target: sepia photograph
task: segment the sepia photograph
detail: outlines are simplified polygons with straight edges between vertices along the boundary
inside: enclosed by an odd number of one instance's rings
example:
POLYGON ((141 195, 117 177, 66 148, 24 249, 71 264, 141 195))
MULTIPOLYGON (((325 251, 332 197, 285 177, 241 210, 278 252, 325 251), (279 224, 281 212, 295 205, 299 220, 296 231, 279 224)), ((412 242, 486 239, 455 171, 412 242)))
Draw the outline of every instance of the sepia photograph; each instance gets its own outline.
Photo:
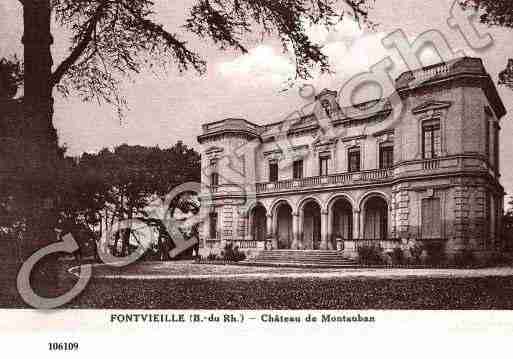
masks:
MULTIPOLYGON (((436 310, 466 318, 474 314, 513 310, 513 147, 513 10, 512 0, 2 0, 0 4, 0 308, 10 319, 45 313, 45 325, 52 324, 52 313, 85 320, 93 309, 109 327, 146 323, 258 323, 266 325, 357 323, 371 327, 391 310, 399 316, 436 310)), ((49 342, 45 351, 79 351, 78 342, 49 342)), ((20 323, 13 319, 3 323, 7 332, 20 323)), ((503 319, 508 331, 513 334, 513 320, 503 319)))

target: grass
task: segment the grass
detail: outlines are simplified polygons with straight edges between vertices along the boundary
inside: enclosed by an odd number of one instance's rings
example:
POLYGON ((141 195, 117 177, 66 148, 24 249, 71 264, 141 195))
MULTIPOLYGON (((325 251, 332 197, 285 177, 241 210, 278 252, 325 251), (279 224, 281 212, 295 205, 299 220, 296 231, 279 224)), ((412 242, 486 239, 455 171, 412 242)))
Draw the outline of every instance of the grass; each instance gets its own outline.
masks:
MULTIPOLYGON (((513 309, 513 277, 449 278, 415 278, 393 279, 365 278, 272 278, 259 277, 230 279, 225 278, 209 279, 155 279, 151 280, 131 279, 111 279, 93 278, 84 292, 67 305, 68 308, 129 309, 509 309, 513 309)), ((14 278, 9 278, 1 277, 0 307, 27 307, 16 292, 14 278)), ((59 287, 44 291, 48 295, 60 295, 74 284, 74 280, 62 273, 59 287)), ((209 269, 199 265, 198 271, 204 271, 209 269)), ((52 287, 39 282, 37 286, 52 287)), ((230 268, 218 269, 224 271, 230 268)))

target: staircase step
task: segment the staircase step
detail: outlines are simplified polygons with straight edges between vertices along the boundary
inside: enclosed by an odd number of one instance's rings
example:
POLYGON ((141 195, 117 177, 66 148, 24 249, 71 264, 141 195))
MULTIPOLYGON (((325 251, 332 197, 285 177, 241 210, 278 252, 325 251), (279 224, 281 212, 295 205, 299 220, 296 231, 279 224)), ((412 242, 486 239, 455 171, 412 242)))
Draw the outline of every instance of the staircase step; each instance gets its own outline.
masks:
POLYGON ((257 254, 255 258, 246 260, 245 263, 251 265, 262 265, 285 266, 310 267, 338 267, 342 268, 353 267, 358 264, 355 260, 344 257, 342 252, 326 250, 272 250, 268 251, 263 251, 257 254))

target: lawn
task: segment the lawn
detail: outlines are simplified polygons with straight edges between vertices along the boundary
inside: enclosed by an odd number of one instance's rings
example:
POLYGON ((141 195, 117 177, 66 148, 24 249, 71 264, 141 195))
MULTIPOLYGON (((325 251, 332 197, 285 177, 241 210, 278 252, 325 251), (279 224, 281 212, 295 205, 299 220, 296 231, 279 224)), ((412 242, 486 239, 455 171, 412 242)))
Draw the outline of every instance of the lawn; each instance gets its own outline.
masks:
MULTIPOLYGON (((84 292, 67 305, 68 308, 162 309, 513 309, 513 276, 488 276, 473 278, 413 278, 407 277, 398 279, 382 278, 363 278, 357 277, 335 278, 284 277, 268 278, 264 275, 254 277, 222 278, 125 279, 93 278, 84 292)), ((3 285, 3 290, 0 296, 0 307, 23 307, 24 305, 12 286, 3 285)), ((60 287, 53 292, 58 293, 73 285, 72 278, 65 275, 60 287)), ((244 270, 260 273, 270 271, 266 268, 248 268, 244 270)), ((207 266, 199 266, 197 271, 202 272, 209 270, 207 266)), ((229 272, 231 268, 227 266, 216 270, 229 272)))

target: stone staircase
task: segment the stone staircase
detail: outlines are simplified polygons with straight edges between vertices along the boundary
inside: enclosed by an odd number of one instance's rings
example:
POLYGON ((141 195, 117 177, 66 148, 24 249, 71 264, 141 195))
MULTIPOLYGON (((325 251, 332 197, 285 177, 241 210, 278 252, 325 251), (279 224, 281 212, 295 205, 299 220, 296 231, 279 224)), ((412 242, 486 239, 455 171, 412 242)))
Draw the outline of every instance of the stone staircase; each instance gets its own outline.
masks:
POLYGON ((342 252, 338 251, 320 250, 268 250, 260 252, 253 258, 244 261, 243 264, 254 265, 274 266, 293 267, 306 267, 329 268, 345 268, 358 266, 357 261, 344 257, 342 252))

